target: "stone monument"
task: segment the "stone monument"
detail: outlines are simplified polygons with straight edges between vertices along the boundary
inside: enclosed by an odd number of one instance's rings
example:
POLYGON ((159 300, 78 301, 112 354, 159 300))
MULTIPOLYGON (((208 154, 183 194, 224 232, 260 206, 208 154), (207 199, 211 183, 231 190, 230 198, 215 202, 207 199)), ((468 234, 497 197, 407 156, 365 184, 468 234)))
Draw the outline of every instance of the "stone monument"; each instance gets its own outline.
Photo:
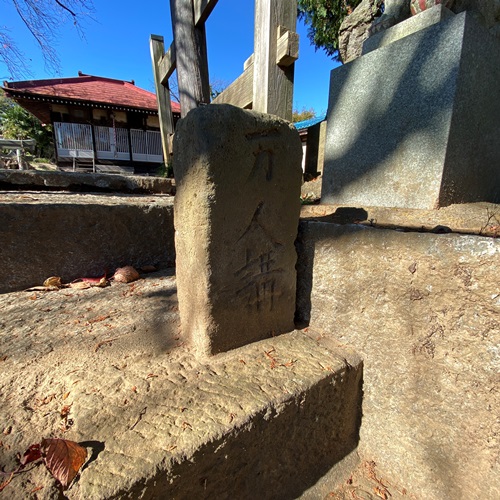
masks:
POLYGON ((430 209, 457 203, 484 201, 500 203, 500 43, 467 11, 455 15, 439 4, 368 39, 364 55, 332 71, 331 76, 322 195, 322 203, 430 209))
POLYGON ((178 296, 182 329, 189 333, 200 355, 213 355, 256 341, 293 330, 296 287, 296 254, 294 243, 297 234, 300 208, 301 166, 302 149, 298 133, 288 122, 275 116, 245 110, 229 105, 209 105, 192 110, 177 126, 174 142, 174 171, 177 187, 174 212, 178 296))

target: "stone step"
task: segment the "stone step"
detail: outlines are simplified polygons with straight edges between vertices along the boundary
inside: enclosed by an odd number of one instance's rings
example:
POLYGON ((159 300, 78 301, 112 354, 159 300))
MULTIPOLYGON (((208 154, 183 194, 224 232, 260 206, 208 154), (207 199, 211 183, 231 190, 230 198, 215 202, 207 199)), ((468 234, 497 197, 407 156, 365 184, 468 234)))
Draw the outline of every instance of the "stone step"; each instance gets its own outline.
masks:
POLYGON ((158 268, 165 268, 174 264, 175 260, 173 217, 173 196, 159 194, 153 195, 42 192, 36 191, 10 191, 0 193, 0 241, 8 241, 9 245, 0 245, 0 258, 3 264, 0 269, 0 294, 43 284, 46 278, 57 275, 66 283, 78 278, 101 276, 105 273, 112 274, 116 268, 128 265, 139 267, 152 264, 158 268))
MULTIPOLYGON (((3 327, 1 331, 0 419, 3 429, 0 461, 7 470, 15 468, 15 456, 45 437, 61 437, 85 444, 94 455, 75 484, 65 494, 67 498, 297 498, 357 446, 360 417, 362 362, 356 354, 305 331, 296 331, 249 345, 200 362, 179 329, 174 276, 159 272, 137 282, 100 289, 8 293, 0 296, 3 327), (63 407, 69 407, 68 417, 60 417, 63 407)), ((27 498, 32 490, 40 486, 40 498, 49 498, 57 493, 57 486, 43 466, 15 477, 5 491, 13 498, 27 498)))

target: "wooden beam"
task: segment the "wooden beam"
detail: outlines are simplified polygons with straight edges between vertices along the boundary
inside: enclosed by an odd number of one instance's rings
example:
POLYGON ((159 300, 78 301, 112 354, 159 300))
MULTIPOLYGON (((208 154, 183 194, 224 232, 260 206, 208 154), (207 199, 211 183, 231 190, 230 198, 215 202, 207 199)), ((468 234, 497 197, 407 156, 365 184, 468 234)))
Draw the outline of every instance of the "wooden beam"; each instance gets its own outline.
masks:
POLYGON ((259 111, 277 115, 291 121, 292 117, 293 97, 294 63, 287 66, 277 66, 277 60, 278 30, 280 25, 292 34, 296 32, 297 0, 256 0, 255 5, 254 61, 253 102, 253 109, 259 111))
POLYGON ((252 54, 244 63, 244 70, 245 70, 251 66, 252 64, 253 66, 254 59, 254 55, 252 54))
POLYGON ((194 14, 194 21, 196 26, 198 26, 205 23, 211 13, 219 0, 193 0, 194 14))
POLYGON ((165 84, 161 81, 160 62, 164 56, 164 42, 163 37, 156 35, 150 35, 150 48, 157 101, 163 154, 165 163, 169 162, 171 150, 170 139, 174 131, 173 117, 171 107, 170 94, 168 86, 168 78, 165 84))
POLYGON ((208 65, 206 49, 206 39, 204 26, 195 26, 192 0, 170 0, 170 6, 175 46, 177 75, 182 118, 192 109, 196 108, 200 103, 210 103, 210 91, 208 73, 208 65))
POLYGON ((176 68, 175 59, 175 46, 172 42, 167 52, 164 54, 159 63, 159 74, 161 79, 161 83, 168 86, 168 80, 176 68))
POLYGON ((294 63, 299 58, 299 34, 289 31, 284 26, 279 26, 278 29, 277 52, 276 59, 276 64, 283 66, 288 66, 294 63))
POLYGON ((236 80, 212 101, 213 104, 221 104, 225 103, 234 105, 243 108, 252 108, 253 90, 253 78, 254 68, 252 63, 236 80))
MULTIPOLYGON (((203 26, 219 0, 194 0, 194 20, 195 26, 203 26)), ((160 63, 160 71, 161 81, 165 84, 176 69, 176 62, 175 45, 172 41, 172 43, 162 59, 160 63)))

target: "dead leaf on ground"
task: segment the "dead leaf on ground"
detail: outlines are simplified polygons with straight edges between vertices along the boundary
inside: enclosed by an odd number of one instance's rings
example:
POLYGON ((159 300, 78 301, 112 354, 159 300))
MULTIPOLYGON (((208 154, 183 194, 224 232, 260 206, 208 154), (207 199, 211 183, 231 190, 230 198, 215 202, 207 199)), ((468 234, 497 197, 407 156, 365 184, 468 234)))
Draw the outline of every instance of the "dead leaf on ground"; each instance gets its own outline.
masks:
POLYGON ((71 410, 71 406, 73 405, 64 405, 60 411, 61 418, 64 418, 68 416, 71 410))
POLYGON ((36 444, 32 445, 27 449, 23 455, 20 460, 21 465, 24 466, 35 461, 36 461, 42 457, 41 453, 40 444, 36 444))
POLYGON ((101 277, 94 278, 92 277, 87 277, 79 278, 70 283, 69 285, 71 288, 82 289, 93 287, 105 287, 109 285, 106 273, 101 277), (80 283, 83 283, 87 286, 77 285, 80 283))
POLYGON ((91 284, 87 282, 83 281, 79 282, 74 282, 69 284, 70 287, 74 289, 78 289, 82 290, 84 289, 91 288, 91 284))
POLYGON ((87 458, 87 450, 73 441, 61 439, 43 439, 40 445, 40 449, 45 463, 52 475, 60 482, 64 490, 68 487, 74 479, 85 462, 87 458))
POLYGON ((57 276, 53 276, 48 278, 43 282, 43 286, 46 287, 54 287, 61 288, 62 286, 61 278, 57 276))
POLYGON ((50 291, 55 291, 59 290, 59 288, 55 286, 36 286, 23 290, 29 292, 34 291, 32 292, 43 291, 45 292, 50 291))
POLYGON ((139 279, 140 275, 134 267, 130 266, 124 266, 126 267, 119 268, 114 272, 113 279, 118 282, 123 283, 128 283, 139 279))

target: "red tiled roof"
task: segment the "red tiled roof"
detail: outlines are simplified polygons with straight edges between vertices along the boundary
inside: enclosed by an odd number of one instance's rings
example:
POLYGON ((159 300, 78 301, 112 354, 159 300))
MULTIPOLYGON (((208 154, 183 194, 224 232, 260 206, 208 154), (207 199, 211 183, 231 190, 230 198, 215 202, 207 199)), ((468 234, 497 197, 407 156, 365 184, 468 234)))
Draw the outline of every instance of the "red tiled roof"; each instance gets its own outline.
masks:
MULTIPOLYGON (((78 77, 10 82, 4 82, 4 87, 7 92, 11 90, 16 93, 20 92, 26 94, 66 99, 96 102, 120 106, 153 110, 157 111, 157 103, 155 94, 136 86, 131 82, 89 75, 79 74, 78 77)), ((172 111, 180 114, 180 105, 172 101, 172 111)))

